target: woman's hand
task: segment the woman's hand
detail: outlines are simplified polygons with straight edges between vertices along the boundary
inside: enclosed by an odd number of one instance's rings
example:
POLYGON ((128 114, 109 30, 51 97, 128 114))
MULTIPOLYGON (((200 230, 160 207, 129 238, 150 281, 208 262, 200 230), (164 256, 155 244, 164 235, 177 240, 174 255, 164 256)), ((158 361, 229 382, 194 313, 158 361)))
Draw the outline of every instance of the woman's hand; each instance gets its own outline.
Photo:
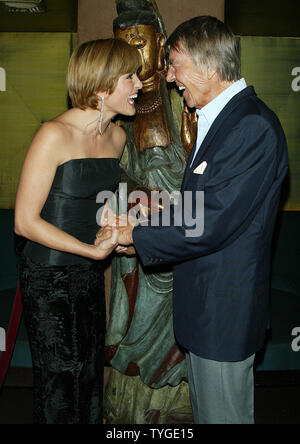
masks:
POLYGON ((106 226, 101 228, 100 228, 96 235, 96 238, 94 242, 94 245, 98 247, 100 244, 110 239, 111 239, 112 233, 113 228, 117 229, 116 228, 109 225, 106 226))
MULTIPOLYGON (((116 242, 115 249, 118 254, 125 254, 129 256, 135 255, 136 251, 133 245, 124 245, 125 242, 129 243, 128 242, 129 237, 128 233, 128 229, 130 229, 130 225, 123 230, 120 226, 119 229, 118 229, 109 225, 102 227, 98 232, 94 244, 97 248, 102 245, 106 246, 106 242, 111 242, 111 240, 115 241, 116 238, 112 236, 113 231, 118 233, 116 242), (123 243, 120 245, 120 241, 123 243)), ((132 242, 131 235, 130 237, 131 244, 132 242)))
POLYGON ((104 259, 112 253, 118 245, 119 231, 116 227, 111 227, 109 226, 102 229, 98 232, 97 237, 94 244, 96 253, 96 259, 104 259))

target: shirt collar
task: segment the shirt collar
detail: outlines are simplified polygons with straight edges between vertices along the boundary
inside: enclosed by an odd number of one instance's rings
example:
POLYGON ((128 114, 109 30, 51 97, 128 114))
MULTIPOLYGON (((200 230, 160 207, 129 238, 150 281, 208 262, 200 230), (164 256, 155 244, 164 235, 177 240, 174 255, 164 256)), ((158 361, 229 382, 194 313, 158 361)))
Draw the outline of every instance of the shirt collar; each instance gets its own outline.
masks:
POLYGON ((198 117, 202 116, 206 119, 209 125, 211 125, 223 109, 232 98, 247 87, 246 81, 243 77, 242 79, 237 81, 230 86, 221 93, 214 99, 201 109, 196 110, 198 117))

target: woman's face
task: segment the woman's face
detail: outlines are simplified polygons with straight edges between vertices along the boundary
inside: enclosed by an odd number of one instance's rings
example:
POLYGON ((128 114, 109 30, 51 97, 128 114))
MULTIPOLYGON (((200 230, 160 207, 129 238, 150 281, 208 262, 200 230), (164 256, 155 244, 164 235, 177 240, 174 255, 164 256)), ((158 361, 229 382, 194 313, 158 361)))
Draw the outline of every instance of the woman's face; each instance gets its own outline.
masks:
POLYGON ((136 111, 135 108, 135 103, 134 99, 138 97, 138 91, 142 88, 142 84, 138 77, 136 73, 128 73, 130 74, 125 74, 120 77, 114 92, 108 95, 105 101, 106 109, 114 114, 120 114, 130 116, 134 115, 136 111))

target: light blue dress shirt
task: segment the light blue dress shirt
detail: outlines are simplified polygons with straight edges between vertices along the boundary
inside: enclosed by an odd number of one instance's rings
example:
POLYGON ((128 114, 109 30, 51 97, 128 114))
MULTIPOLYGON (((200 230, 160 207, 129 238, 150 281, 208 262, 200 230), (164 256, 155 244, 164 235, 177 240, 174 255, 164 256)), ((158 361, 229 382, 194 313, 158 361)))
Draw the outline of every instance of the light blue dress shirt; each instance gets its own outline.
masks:
POLYGON ((231 99, 236 95, 247 87, 245 79, 240 79, 242 80, 237 81, 221 93, 214 99, 201 109, 197 109, 196 112, 198 116, 198 129, 195 154, 191 166, 192 166, 196 156, 207 134, 213 123, 217 117, 231 99))

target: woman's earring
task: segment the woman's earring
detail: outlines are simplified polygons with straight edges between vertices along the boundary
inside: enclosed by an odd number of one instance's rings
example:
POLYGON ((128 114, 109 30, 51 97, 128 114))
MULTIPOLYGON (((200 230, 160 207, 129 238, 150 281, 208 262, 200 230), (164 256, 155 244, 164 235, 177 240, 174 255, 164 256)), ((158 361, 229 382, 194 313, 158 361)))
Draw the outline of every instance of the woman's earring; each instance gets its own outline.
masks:
POLYGON ((104 96, 101 96, 101 104, 100 108, 99 125, 99 131, 100 135, 103 135, 102 127, 103 121, 104 104, 104 96))

